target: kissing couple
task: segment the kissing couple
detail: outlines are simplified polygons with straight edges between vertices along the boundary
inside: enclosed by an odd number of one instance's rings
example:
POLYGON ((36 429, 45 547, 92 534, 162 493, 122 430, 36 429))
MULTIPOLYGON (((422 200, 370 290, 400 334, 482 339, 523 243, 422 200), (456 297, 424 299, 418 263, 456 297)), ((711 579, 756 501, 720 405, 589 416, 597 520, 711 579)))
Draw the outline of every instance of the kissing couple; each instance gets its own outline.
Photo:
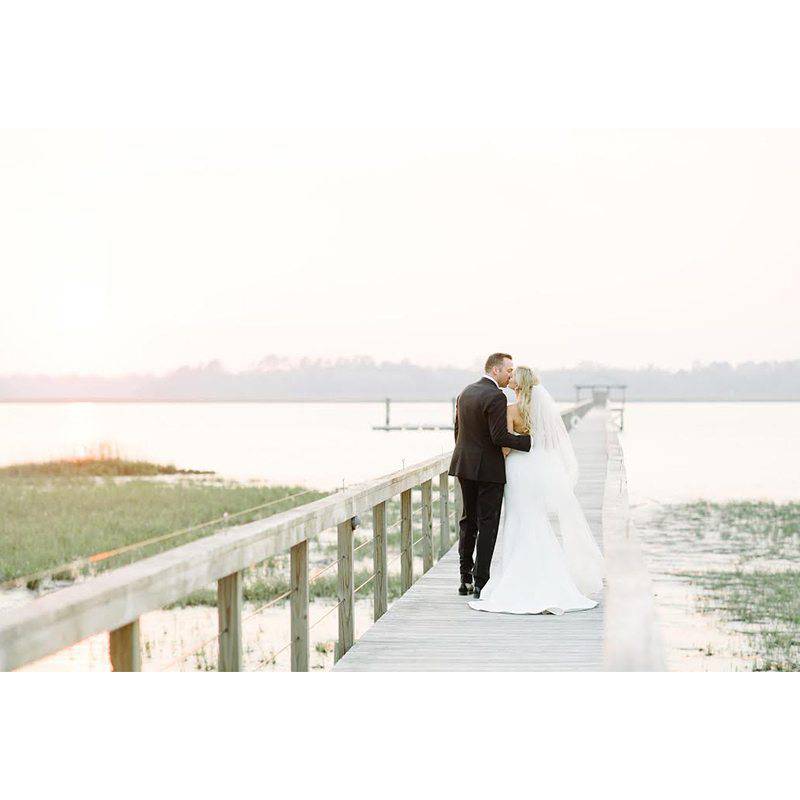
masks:
POLYGON ((520 614, 558 613, 594 609, 603 584, 603 558, 574 492, 579 470, 571 440, 555 402, 530 366, 515 366, 508 353, 492 353, 485 362, 485 374, 463 390, 456 401, 455 444, 449 474, 459 480, 464 508, 459 524, 460 595, 474 595, 469 604, 474 610, 520 614), (500 556, 492 562, 503 510, 500 556), (513 389, 516 402, 509 403, 504 388, 513 389), (558 537, 551 523, 551 516, 557 521, 558 537))

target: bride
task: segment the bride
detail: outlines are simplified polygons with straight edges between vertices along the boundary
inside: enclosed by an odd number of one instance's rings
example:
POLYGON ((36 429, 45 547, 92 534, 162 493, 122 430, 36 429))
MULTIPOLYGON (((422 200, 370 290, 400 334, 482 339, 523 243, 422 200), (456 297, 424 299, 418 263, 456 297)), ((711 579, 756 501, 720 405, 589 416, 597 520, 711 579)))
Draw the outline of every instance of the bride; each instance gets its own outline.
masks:
POLYGON ((499 571, 493 563, 490 579, 482 589, 480 599, 469 602, 470 607, 480 611, 531 614, 547 612, 555 614, 594 608, 598 602, 588 597, 602 590, 603 559, 573 490, 578 476, 577 461, 566 429, 553 399, 530 368, 518 365, 509 386, 516 392, 517 402, 508 406, 507 419, 509 433, 531 433, 533 443, 529 452, 503 450, 506 457, 506 482, 504 494, 504 524, 502 532, 502 565, 499 571), (558 519, 560 542, 550 522, 550 514, 558 519))

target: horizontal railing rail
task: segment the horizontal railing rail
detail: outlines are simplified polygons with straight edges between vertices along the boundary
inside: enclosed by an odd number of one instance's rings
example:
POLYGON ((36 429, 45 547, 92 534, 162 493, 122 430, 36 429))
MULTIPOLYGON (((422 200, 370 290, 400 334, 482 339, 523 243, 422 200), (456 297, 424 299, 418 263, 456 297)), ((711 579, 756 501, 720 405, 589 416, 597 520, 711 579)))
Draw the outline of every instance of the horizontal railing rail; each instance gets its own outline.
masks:
MULTIPOLYGON (((219 670, 238 671, 242 665, 242 571, 276 555, 290 552, 291 590, 288 594, 291 618, 291 669, 305 672, 309 659, 308 540, 331 527, 337 527, 337 583, 339 638, 336 655, 339 659, 354 643, 354 518, 371 509, 373 516, 373 577, 374 619, 380 618, 388 606, 387 532, 400 524, 401 589, 406 592, 413 582, 413 546, 422 544, 423 573, 449 549, 462 505, 456 481, 452 495, 448 473, 450 452, 380 478, 352 486, 333 495, 262 519, 224 529, 208 536, 99 575, 0 613, 0 670, 12 670, 73 645, 93 635, 108 631, 112 667, 119 672, 141 670, 139 617, 173 603, 217 581, 219 626, 219 670), (400 495, 401 519, 387 527, 387 502, 400 495), (412 514, 411 491, 421 490, 422 506, 412 514), (438 549, 433 542, 433 514, 439 518, 440 539, 438 549), (438 509, 434 510, 433 481, 438 481, 438 509), (413 528, 416 521, 421 535, 415 539, 413 528), (452 497, 456 513, 450 510, 452 497)), ((591 401, 561 411, 569 428, 592 407, 591 401)))
POLYGON ((607 433, 608 460, 603 502, 602 520, 606 569, 606 583, 604 625, 604 668, 609 671, 662 671, 666 669, 665 655, 655 603, 652 582, 644 559, 638 534, 630 513, 625 465, 617 431, 612 424, 607 433))

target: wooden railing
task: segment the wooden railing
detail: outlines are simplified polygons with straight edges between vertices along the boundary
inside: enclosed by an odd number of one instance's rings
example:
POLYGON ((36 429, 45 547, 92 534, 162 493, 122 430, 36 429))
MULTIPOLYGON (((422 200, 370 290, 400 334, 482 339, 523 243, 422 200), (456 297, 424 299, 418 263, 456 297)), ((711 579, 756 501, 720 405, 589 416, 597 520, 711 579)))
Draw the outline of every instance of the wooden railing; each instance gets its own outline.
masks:
MULTIPOLYGON (((378 479, 351 487, 332 496, 262 519, 232 527, 46 595, 0 615, 0 670, 12 670, 75 644, 92 635, 108 631, 111 666, 116 672, 141 670, 140 616, 178 601, 216 580, 218 608, 218 668, 222 671, 239 671, 242 667, 242 571, 279 554, 290 552, 290 590, 291 670, 309 670, 309 540, 328 528, 337 527, 337 566, 338 632, 337 659, 349 650, 355 639, 354 518, 371 510, 373 518, 373 592, 374 620, 379 619, 388 609, 387 503, 400 495, 400 567, 402 592, 413 586, 413 546, 422 543, 423 573, 451 547, 452 533, 451 519, 460 517, 460 492, 453 493, 447 473, 451 455, 447 453, 378 479), (420 539, 413 541, 412 490, 422 492, 420 539), (439 540, 437 549, 433 532, 433 481, 438 483, 439 540)), ((592 407, 591 401, 561 412, 569 427, 592 407)))
POLYGON ((630 513, 625 467, 617 430, 611 424, 608 431, 607 450, 608 454, 607 471, 604 489, 602 521, 606 567, 606 581, 604 627, 604 668, 609 671, 661 671, 666 669, 664 650, 655 605, 652 582, 644 559, 638 534, 630 513))

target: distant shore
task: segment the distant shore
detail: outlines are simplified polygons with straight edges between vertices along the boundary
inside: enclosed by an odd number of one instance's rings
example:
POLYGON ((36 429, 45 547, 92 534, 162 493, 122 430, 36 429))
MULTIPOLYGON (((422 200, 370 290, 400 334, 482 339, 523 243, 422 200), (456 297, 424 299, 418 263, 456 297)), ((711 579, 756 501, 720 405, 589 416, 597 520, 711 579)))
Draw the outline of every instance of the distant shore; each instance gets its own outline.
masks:
MULTIPOLYGON (((396 402, 431 402, 450 400, 482 373, 482 364, 476 363, 470 367, 424 366, 406 361, 382 363, 365 356, 344 357, 335 360, 291 359, 269 354, 255 366, 244 370, 229 370, 219 360, 192 366, 186 365, 162 374, 147 373, 106 375, 76 373, 57 375, 22 373, 0 374, 0 402, 379 402, 387 397, 396 402)), ((629 368, 584 361, 572 367, 548 368, 538 365, 540 377, 554 397, 566 401, 574 399, 576 386, 607 385, 615 387, 612 398, 624 387, 629 400, 659 402, 800 401, 800 359, 732 364, 728 362, 695 363, 691 368, 674 370, 653 366, 629 368)))

